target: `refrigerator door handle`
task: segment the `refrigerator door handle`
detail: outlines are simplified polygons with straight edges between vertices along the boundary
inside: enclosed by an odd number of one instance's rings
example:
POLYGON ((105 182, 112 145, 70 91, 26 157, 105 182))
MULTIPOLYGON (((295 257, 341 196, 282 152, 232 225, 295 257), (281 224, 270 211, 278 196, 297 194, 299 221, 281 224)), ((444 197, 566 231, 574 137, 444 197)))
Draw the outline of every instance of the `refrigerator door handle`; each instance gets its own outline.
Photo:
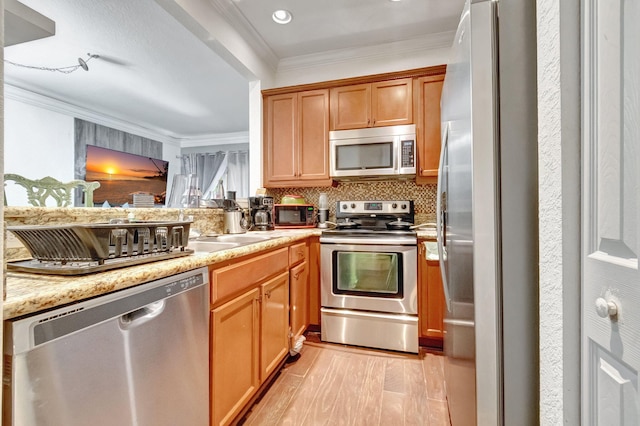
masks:
POLYGON ((437 188, 436 207, 436 225, 437 245, 442 282, 446 305, 449 312, 451 311, 449 289, 447 280, 446 261, 446 192, 443 181, 449 177, 445 175, 445 157, 448 146, 448 139, 450 128, 448 121, 444 126, 439 162, 437 188))

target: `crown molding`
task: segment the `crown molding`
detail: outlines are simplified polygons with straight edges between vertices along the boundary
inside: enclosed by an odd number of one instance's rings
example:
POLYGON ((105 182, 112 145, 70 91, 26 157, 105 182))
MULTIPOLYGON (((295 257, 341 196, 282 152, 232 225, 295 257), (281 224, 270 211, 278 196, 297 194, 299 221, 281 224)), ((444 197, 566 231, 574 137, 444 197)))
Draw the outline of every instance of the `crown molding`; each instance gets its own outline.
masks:
POLYGON ((329 66, 349 63, 379 61, 387 59, 393 59, 402 56, 416 55, 425 51, 446 48, 450 48, 455 35, 455 31, 447 31, 428 36, 374 46, 369 46, 357 48, 349 48, 333 50, 318 53, 281 59, 278 66, 278 73, 290 73, 320 66, 324 67, 329 66))
POLYGON ((219 134, 208 134, 193 136, 170 135, 117 118, 82 107, 42 94, 34 92, 5 83, 4 88, 5 98, 21 102, 61 114, 81 119, 116 129, 178 147, 193 147, 231 143, 249 143, 249 131, 242 132, 219 134))
POLYGON ((144 137, 180 147, 180 138, 145 127, 102 113, 82 107, 42 94, 34 92, 5 83, 4 87, 5 91, 5 98, 18 101, 51 111, 96 123, 102 125, 113 128, 144 137))
POLYGON ((227 133, 221 134, 199 135, 201 136, 185 139, 181 139, 180 147, 185 148, 198 147, 215 145, 234 144, 245 144, 249 143, 249 131, 243 131, 241 132, 227 133))
POLYGON ((217 13, 238 32, 241 38, 250 46, 257 56, 261 57, 273 70, 277 69, 279 61, 278 57, 271 48, 240 11, 233 0, 208 0, 216 13, 217 13))

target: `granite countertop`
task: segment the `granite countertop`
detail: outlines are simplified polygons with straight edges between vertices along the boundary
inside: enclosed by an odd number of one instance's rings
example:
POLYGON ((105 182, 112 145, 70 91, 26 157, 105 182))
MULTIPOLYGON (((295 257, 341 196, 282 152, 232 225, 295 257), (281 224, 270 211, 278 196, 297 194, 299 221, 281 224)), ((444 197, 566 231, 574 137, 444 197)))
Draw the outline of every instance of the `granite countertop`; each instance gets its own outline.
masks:
MULTIPOLYGON (((6 282, 5 286, 6 296, 3 307, 4 319, 9 319, 56 307, 130 287, 201 267, 210 265, 258 252, 287 245, 310 236, 320 236, 322 229, 307 229, 264 231, 260 234, 268 234, 274 238, 260 242, 210 253, 197 252, 192 255, 134 266, 93 274, 77 276, 47 275, 25 273, 9 271, 5 272, 6 282)), ((434 228, 425 227, 416 229, 418 240, 436 240, 436 233, 434 228)))
POLYGON ((416 229, 418 239, 433 240, 435 241, 437 238, 436 228, 426 227, 424 228, 420 228, 416 229))
POLYGON ((9 319, 56 307, 130 287, 201 267, 226 261, 235 258, 285 245, 315 235, 320 235, 321 229, 309 229, 274 231, 264 231, 262 234, 272 232, 273 239, 210 253, 197 252, 187 256, 81 276, 42 275, 7 271, 5 275, 6 298, 3 307, 4 319, 9 319))

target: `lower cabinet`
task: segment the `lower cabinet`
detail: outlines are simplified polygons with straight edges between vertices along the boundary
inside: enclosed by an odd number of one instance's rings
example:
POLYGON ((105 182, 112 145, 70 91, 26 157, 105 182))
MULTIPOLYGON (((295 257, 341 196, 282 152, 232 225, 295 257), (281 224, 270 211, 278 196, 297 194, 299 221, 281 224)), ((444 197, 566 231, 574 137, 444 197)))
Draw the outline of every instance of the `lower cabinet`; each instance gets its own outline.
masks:
POLYGON ((261 296, 260 339, 261 343, 260 360, 261 369, 260 382, 264 382, 277 367, 284 357, 286 357, 289 350, 289 342, 288 338, 289 324, 289 273, 285 272, 280 275, 272 279, 261 285, 261 296))
POLYGON ((217 426, 231 424, 252 399, 261 386, 287 356, 289 349, 289 249, 285 247, 242 260, 226 262, 213 267, 210 272, 212 289, 211 302, 211 424, 217 426))
POLYGON ((429 346, 442 347, 442 343, 444 335, 444 330, 443 321, 445 309, 445 302, 439 263, 437 260, 427 260, 424 253, 425 249, 421 241, 419 244, 419 253, 418 274, 419 286, 418 290, 419 296, 419 336, 423 341, 422 343, 429 346))
POLYGON ((314 236, 309 239, 309 258, 308 262, 309 278, 309 324, 319 326, 320 324, 320 311, 321 307, 320 290, 320 245, 318 236, 314 236))
POLYGON ((291 322, 292 344, 303 334, 309 323, 309 297, 308 262, 305 261, 290 269, 290 284, 291 322))
POLYGON ((211 383, 212 413, 212 425, 225 425, 231 422, 253 395, 260 385, 260 302, 261 288, 255 288, 213 310, 211 314, 211 335, 212 379, 211 383))

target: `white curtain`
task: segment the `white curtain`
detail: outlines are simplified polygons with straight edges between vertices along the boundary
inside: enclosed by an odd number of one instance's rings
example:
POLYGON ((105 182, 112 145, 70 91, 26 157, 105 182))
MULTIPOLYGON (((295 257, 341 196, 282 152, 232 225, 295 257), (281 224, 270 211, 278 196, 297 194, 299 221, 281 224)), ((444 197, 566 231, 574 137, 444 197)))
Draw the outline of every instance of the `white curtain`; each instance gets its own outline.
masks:
POLYGON ((199 187, 201 190, 203 199, 225 198, 225 190, 236 191, 236 198, 243 198, 248 197, 249 185, 248 151, 221 151, 214 153, 202 153, 186 154, 182 156, 182 162, 181 173, 186 175, 195 173, 198 177, 199 187))
POLYGON ((236 198, 247 198, 249 195, 249 155, 248 151, 230 151, 228 154, 228 165, 227 182, 228 180, 227 189, 229 190, 236 191, 236 198))
MULTIPOLYGON (((182 156, 182 163, 181 170, 183 175, 196 174, 198 177, 198 187, 201 191, 204 199, 216 198, 210 195, 220 183, 227 168, 227 153, 222 151, 214 153, 202 153, 186 154, 182 156)), ((223 193, 219 193, 217 198, 222 198, 223 193)))

